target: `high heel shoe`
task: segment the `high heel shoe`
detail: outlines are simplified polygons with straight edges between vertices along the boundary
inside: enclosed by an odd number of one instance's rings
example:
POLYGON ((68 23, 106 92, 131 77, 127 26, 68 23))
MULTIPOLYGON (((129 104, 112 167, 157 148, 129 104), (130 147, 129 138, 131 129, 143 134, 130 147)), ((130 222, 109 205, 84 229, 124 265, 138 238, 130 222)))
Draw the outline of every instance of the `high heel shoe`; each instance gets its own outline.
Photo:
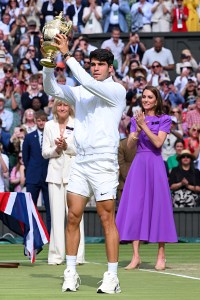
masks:
POLYGON ((163 260, 158 260, 160 261, 156 263, 155 268, 156 271, 164 271, 166 267, 166 259, 161 259, 163 260))
POLYGON ((129 265, 128 265, 123 269, 127 270, 136 269, 138 268, 138 270, 141 263, 141 260, 139 259, 140 260, 136 259, 138 260, 134 259, 132 263, 132 260, 129 265))

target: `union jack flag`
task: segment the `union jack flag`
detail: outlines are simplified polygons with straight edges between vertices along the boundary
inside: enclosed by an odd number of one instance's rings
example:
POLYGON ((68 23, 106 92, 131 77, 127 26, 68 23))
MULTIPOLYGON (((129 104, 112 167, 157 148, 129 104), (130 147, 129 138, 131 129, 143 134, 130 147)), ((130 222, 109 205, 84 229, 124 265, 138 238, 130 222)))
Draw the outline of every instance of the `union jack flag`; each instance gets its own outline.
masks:
POLYGON ((0 195, 0 218, 4 224, 14 232, 19 235, 23 237, 24 243, 24 254, 29 257, 32 263, 34 263, 36 255, 42 250, 42 246, 49 242, 49 236, 46 228, 36 207, 35 206, 30 193, 16 192, 2 192, 0 195))

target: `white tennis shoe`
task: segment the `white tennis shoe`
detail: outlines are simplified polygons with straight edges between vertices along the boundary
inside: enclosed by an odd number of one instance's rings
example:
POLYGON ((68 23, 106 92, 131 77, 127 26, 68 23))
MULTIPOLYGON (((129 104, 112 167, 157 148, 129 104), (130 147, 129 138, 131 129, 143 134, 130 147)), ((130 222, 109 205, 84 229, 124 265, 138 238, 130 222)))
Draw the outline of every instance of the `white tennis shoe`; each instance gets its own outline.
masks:
POLYGON ((109 294, 120 293, 121 291, 121 290, 118 278, 114 273, 110 272, 105 272, 103 278, 102 283, 98 289, 97 288, 97 293, 105 293, 109 294))
POLYGON ((64 274, 64 281, 62 287, 62 292, 69 292, 67 291, 75 292, 79 288, 81 281, 79 276, 77 272, 74 272, 68 269, 65 269, 64 274))

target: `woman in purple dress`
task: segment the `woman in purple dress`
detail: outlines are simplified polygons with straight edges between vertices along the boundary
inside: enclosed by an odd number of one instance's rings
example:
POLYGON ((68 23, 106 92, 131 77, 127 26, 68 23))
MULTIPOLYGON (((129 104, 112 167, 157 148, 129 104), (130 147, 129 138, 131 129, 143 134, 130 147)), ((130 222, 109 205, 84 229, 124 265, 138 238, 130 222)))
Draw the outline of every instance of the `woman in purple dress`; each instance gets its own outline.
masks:
POLYGON ((133 248, 133 256, 131 262, 125 269, 136 269, 141 263, 139 251, 140 241, 146 241, 154 243, 158 243, 158 248, 157 261, 155 267, 156 270, 165 270, 165 242, 177 242, 177 238, 173 215, 172 205, 169 186, 164 162, 161 156, 161 148, 167 135, 170 131, 171 120, 170 116, 164 114, 162 110, 162 101, 159 90, 152 86, 147 86, 144 90, 142 96, 142 111, 138 111, 135 116, 131 119, 131 132, 129 136, 127 144, 129 148, 137 147, 136 155, 133 161, 127 177, 117 214, 116 221, 121 242, 132 242, 133 248))

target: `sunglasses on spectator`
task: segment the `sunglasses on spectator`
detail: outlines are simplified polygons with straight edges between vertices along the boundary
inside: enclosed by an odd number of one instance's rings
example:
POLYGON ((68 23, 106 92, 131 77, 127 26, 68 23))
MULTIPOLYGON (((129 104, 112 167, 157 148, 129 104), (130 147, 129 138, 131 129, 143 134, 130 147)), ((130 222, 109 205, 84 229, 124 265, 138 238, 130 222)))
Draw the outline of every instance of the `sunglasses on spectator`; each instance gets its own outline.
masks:
POLYGON ((19 159, 22 159, 22 156, 18 156, 19 159))
POLYGON ((90 61, 84 61, 84 63, 89 64, 90 64, 90 61))
POLYGON ((11 69, 6 69, 5 68, 4 73, 12 73, 14 71, 11 69))
POLYGON ((172 115, 173 114, 177 113, 180 114, 180 111, 172 111, 172 115))
POLYGON ((154 69, 155 68, 159 68, 161 66, 159 65, 153 65, 152 68, 154 69))
POLYGON ((56 67, 55 70, 58 71, 64 71, 64 68, 56 67))
POLYGON ((200 132, 200 129, 193 128, 192 131, 195 132, 200 132))
POLYGON ((191 159, 191 156, 187 155, 184 155, 180 158, 186 158, 191 159))
POLYGON ((12 86, 14 86, 12 84, 8 83, 7 84, 6 82, 5 87, 12 86))
POLYGON ((35 52, 35 49, 28 49, 28 51, 35 52))

